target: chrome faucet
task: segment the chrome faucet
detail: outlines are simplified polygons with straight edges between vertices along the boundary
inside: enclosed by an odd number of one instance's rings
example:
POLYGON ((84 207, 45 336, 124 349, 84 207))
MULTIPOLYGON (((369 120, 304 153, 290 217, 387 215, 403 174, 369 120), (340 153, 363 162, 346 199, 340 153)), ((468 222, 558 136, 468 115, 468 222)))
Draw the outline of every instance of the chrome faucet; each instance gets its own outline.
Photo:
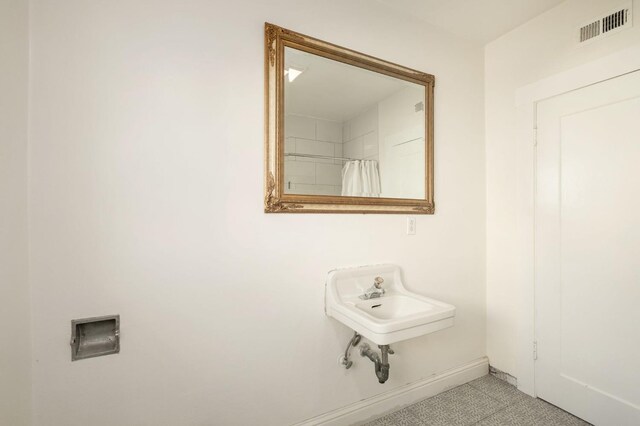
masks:
POLYGON ((385 290, 381 287, 384 280, 383 278, 378 276, 374 280, 373 286, 366 290, 365 293, 358 297, 362 298, 360 299, 366 300, 374 298, 378 298, 385 294, 385 290))

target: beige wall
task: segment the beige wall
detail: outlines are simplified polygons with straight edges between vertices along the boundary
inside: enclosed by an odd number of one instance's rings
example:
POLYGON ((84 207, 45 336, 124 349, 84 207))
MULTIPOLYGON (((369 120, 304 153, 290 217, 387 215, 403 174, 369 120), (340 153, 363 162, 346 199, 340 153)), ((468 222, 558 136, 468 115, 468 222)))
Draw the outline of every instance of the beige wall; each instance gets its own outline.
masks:
POLYGON ((290 424, 465 364, 485 355, 485 190, 482 50, 370 1, 267 1, 141 0, 133 1, 33 0, 31 14, 32 83, 30 171, 30 236, 34 345, 34 416, 36 425, 85 425, 290 424), (265 215, 263 211, 263 21, 268 21, 436 75, 436 215, 417 217, 417 236, 406 236, 404 215, 265 215), (409 288, 457 306, 454 328, 397 345, 390 380, 384 385, 377 384, 370 365, 360 361, 349 371, 339 368, 336 361, 351 332, 323 314, 323 296, 326 273, 334 267, 393 262, 402 266, 409 288), (120 355, 69 362, 69 322, 72 318, 121 313, 122 349, 120 355))
POLYGON ((487 351, 491 365, 517 376, 519 351, 517 344, 519 333, 523 332, 517 309, 523 297, 517 276, 523 260, 519 257, 518 236, 519 228, 517 184, 523 171, 518 171, 516 90, 526 85, 638 44, 640 39, 640 2, 635 0, 634 27, 581 46, 577 42, 577 28, 593 19, 625 3, 618 0, 567 0, 555 8, 514 30, 485 47, 485 89, 487 197, 487 351))
POLYGON ((30 335, 27 236, 27 115, 28 85, 28 6, 25 0, 5 0, 0 3, 0 425, 28 425, 30 416, 30 335))

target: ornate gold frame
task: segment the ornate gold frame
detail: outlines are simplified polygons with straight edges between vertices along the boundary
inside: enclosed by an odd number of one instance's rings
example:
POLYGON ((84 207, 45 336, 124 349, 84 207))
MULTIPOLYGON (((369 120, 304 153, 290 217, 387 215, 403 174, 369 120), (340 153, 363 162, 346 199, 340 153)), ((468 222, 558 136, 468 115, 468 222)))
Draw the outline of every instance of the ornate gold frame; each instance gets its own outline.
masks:
POLYGON ((434 145, 433 140, 434 76, 395 64, 273 25, 265 22, 265 188, 264 209, 266 213, 365 213, 434 214, 434 145), (378 198, 285 194, 283 190, 284 186, 284 50, 286 46, 425 86, 425 166, 425 199, 378 198))

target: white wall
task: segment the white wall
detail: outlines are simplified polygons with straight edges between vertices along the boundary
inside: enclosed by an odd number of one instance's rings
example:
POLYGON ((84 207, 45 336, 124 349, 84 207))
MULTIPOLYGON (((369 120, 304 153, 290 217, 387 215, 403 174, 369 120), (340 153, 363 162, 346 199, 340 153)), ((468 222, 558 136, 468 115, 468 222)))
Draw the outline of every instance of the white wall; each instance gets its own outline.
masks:
POLYGON ((34 348, 34 413, 36 425, 194 425, 198 424, 277 425, 293 423, 455 367, 485 355, 485 194, 482 50, 368 0, 241 1, 167 0, 66 1, 34 0, 31 11, 32 82, 30 173, 30 231, 34 348), (405 217, 396 215, 268 215, 263 213, 263 21, 268 21, 436 75, 436 216, 418 216, 416 236, 405 235, 405 217), (348 372, 336 365, 351 332, 323 314, 325 276, 331 268, 381 262, 401 264, 409 288, 457 306, 456 325, 450 329, 397 345, 389 382, 379 386, 369 363, 359 360, 348 372), (71 318, 121 313, 122 353, 71 363, 68 343, 71 318))
POLYGON ((485 87, 487 198, 487 352, 492 365, 517 376, 518 335, 525 332, 524 325, 519 322, 518 306, 524 295, 517 281, 522 259, 518 258, 518 199, 517 184, 521 177, 518 167, 519 152, 516 146, 518 117, 515 105, 515 95, 518 88, 640 43, 640 1, 634 0, 635 27, 577 47, 576 36, 579 26, 625 3, 618 0, 568 0, 553 9, 491 43, 485 47, 485 87))
POLYGON ((30 416, 30 334, 27 235, 27 156, 28 72, 28 6, 25 0, 5 0, 0 3, 0 425, 28 425, 30 416))

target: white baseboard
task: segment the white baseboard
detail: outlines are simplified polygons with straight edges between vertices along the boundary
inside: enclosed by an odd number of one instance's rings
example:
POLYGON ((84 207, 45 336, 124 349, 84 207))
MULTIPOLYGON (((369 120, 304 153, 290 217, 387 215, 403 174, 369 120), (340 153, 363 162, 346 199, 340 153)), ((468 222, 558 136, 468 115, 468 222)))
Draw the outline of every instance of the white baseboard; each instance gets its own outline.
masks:
POLYGON ((332 426, 348 426, 371 420, 426 398, 430 397, 488 374, 489 363, 488 358, 484 357, 464 365, 444 372, 423 380, 396 388, 392 390, 338 409, 312 418, 297 424, 294 426, 311 426, 315 425, 332 426))

